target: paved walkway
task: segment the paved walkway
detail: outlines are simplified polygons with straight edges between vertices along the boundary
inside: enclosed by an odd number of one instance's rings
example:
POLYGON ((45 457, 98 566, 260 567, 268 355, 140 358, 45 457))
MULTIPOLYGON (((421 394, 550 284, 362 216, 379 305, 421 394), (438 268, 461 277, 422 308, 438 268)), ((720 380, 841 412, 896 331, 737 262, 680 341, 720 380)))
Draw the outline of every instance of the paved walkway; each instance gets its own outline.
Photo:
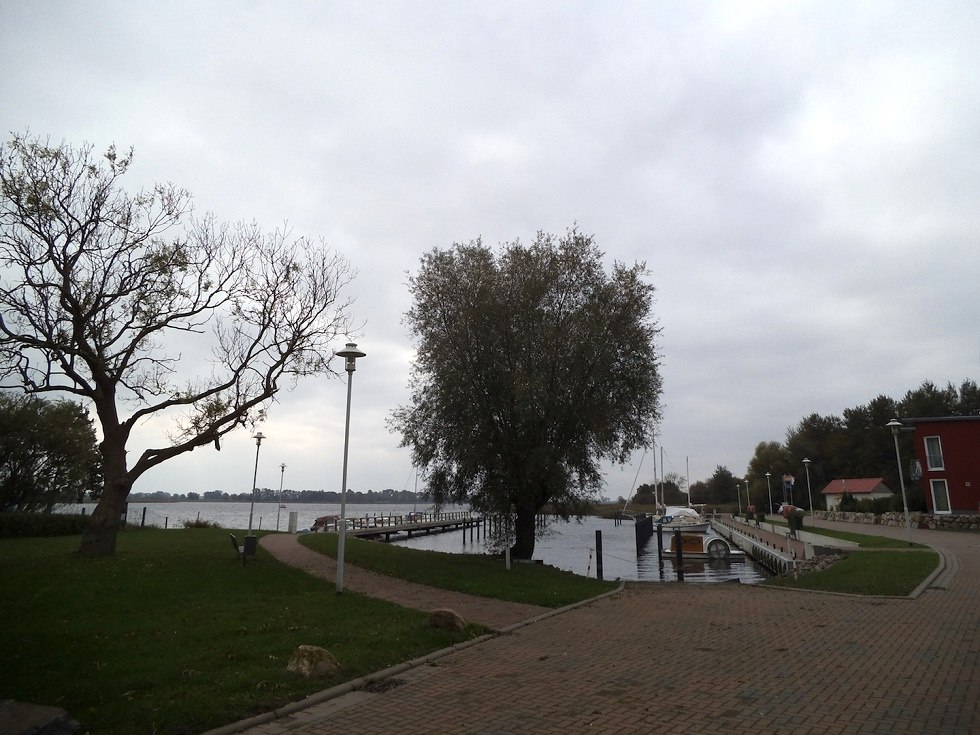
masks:
MULTIPOLYGON (((782 590, 735 584, 630 583, 620 592, 395 674, 378 692, 356 691, 246 731, 251 735, 316 735, 465 733, 475 735, 608 733, 754 733, 940 735, 980 733, 980 535, 916 530, 913 538, 941 550, 948 566, 917 599, 866 598, 782 590)), ((874 527, 866 531, 905 538, 905 530, 874 527)), ((818 526, 864 531, 856 525, 817 522, 818 526)), ((351 589, 360 588, 360 572, 347 571, 351 589)))
MULTIPOLYGON (((440 608, 453 608, 468 622, 481 623, 493 629, 501 629, 519 622, 547 613, 549 609, 532 605, 507 602, 424 586, 376 573, 344 563, 344 589, 394 602, 405 607, 429 611, 440 608)), ((332 581, 336 580, 337 560, 311 550, 299 542, 299 536, 291 534, 269 534, 260 538, 261 546, 282 562, 301 569, 315 576, 332 581)))

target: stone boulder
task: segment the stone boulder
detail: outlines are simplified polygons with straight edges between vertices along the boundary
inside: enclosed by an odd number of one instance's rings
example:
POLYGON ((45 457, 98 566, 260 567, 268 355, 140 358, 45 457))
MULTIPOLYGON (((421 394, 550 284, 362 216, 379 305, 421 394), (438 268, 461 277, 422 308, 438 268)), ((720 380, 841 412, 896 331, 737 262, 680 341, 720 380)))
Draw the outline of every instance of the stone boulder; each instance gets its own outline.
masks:
POLYGON ((431 611, 429 619, 430 625, 435 628, 457 632, 461 632, 466 629, 467 623, 460 615, 453 610, 449 609, 437 609, 431 611))
POLYGON ((300 645, 294 652, 287 666, 288 671, 310 678, 340 671, 340 666, 331 653, 322 647, 311 645, 300 645))

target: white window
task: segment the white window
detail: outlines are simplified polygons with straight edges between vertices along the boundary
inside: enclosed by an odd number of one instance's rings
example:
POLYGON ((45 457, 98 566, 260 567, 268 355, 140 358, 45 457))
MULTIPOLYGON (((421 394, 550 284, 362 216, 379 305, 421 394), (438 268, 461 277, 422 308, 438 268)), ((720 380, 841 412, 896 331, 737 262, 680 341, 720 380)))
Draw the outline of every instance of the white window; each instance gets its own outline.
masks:
POLYGON ((944 469, 944 464, 940 440, 940 436, 929 436, 924 438, 927 463, 928 470, 939 470, 944 469))
POLYGON ((951 513, 947 482, 944 480, 930 480, 933 505, 933 511, 937 514, 947 514, 951 513))

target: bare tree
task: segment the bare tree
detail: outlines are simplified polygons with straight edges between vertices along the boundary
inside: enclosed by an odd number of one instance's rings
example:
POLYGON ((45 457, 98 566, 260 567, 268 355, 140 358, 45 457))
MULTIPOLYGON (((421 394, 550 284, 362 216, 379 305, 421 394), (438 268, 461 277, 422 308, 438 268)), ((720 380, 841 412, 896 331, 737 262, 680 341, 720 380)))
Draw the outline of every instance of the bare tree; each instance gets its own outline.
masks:
POLYGON ((136 480, 153 466, 204 445, 220 448, 221 436, 258 419, 282 386, 302 376, 329 372, 330 344, 350 330, 349 301, 341 293, 353 277, 348 262, 321 243, 280 231, 265 235, 256 225, 219 226, 212 216, 192 217, 189 192, 167 183, 130 196, 118 184, 132 162, 132 150, 122 155, 112 146, 101 159, 89 144, 79 148, 15 134, 0 153, 0 387, 19 387, 30 394, 65 393, 89 400, 101 426, 104 489, 80 547, 82 554, 112 554, 125 501, 136 480), (155 415, 171 420, 175 428, 165 446, 144 449, 131 464, 126 455, 133 426, 155 415), (182 350, 200 349, 203 341, 211 349, 206 369, 190 380, 179 378, 187 369, 182 350))

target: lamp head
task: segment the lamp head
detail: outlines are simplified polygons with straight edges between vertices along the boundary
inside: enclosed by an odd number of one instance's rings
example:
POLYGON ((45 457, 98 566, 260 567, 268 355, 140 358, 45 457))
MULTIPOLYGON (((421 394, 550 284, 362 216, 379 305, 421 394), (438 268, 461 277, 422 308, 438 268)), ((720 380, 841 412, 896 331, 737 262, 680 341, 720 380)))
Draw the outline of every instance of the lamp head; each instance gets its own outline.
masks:
POLYGON ((345 370, 349 373, 356 371, 356 359, 365 356, 366 353, 357 349, 356 343, 347 343, 344 349, 336 352, 335 355, 345 358, 345 370))
POLYGON ((891 420, 885 426, 891 429, 892 433, 897 436, 898 432, 902 429, 903 425, 896 417, 891 420))
POLYGON ((256 441, 257 446, 260 446, 262 441, 265 437, 262 433, 261 431, 256 433, 253 437, 256 441))

